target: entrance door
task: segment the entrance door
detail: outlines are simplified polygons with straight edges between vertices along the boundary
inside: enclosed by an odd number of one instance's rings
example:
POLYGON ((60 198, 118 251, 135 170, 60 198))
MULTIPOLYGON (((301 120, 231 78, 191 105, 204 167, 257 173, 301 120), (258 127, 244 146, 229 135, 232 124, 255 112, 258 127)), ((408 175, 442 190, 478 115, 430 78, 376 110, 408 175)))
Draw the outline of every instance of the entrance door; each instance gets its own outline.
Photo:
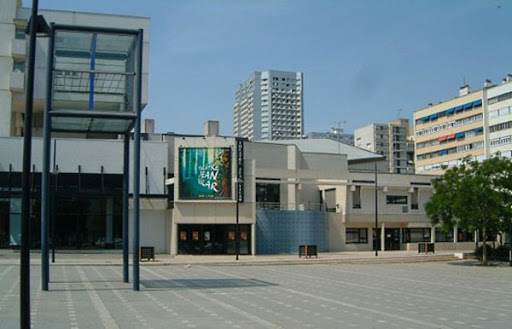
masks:
POLYGON ((398 228, 385 228, 385 250, 400 250, 400 229, 398 228))

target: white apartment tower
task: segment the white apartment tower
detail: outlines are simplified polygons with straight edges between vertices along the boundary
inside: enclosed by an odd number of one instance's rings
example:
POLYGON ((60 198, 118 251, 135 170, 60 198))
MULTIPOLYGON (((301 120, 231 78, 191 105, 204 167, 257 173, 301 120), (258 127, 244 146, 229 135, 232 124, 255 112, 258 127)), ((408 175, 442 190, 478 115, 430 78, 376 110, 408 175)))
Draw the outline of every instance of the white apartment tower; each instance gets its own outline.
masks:
POLYGON ((267 140, 300 139, 304 133, 303 110, 303 72, 290 72, 269 70, 260 72, 253 72, 249 79, 237 86, 235 102, 233 108, 233 135, 239 137, 245 137, 251 140, 267 140))
POLYGON ((408 119, 400 118, 385 124, 380 124, 376 123, 356 129, 354 133, 355 142, 355 146, 380 154, 385 156, 389 166, 390 173, 409 174, 414 172, 414 166, 413 162, 414 156, 414 140, 410 138, 411 132, 408 119))

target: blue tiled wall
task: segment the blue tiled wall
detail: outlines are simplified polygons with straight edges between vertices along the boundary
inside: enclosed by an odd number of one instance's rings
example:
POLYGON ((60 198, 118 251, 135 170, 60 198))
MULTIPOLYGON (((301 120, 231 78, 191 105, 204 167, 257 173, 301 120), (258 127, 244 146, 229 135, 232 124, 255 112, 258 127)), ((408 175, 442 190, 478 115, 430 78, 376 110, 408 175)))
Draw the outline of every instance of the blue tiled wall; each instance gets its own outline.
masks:
POLYGON ((321 211, 297 211, 267 210, 261 209, 257 211, 256 230, 256 250, 257 254, 298 253, 298 245, 317 245, 320 252, 324 251, 328 251, 328 233, 327 216, 325 212, 321 211))

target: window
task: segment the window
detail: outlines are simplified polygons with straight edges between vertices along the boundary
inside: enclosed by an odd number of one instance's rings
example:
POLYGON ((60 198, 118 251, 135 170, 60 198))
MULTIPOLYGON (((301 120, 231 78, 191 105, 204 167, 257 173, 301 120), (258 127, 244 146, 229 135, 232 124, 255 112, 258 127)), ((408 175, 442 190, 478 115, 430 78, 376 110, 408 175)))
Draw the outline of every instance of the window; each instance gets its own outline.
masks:
POLYGON ((352 208, 355 209, 360 209, 361 207, 361 186, 353 186, 354 189, 352 193, 352 208))
POLYGON ((403 243, 431 242, 431 229, 429 228, 406 228, 404 229, 403 230, 403 243))
POLYGON ((368 243, 367 232, 367 228, 346 228, 346 244, 364 244, 368 243))
POLYGON ((387 195, 386 198, 386 203, 389 204, 398 204, 407 205, 408 201, 408 197, 403 195, 387 195))
POLYGON ((501 123, 496 125, 490 126, 490 132, 494 132, 503 130, 512 128, 512 121, 508 121, 508 122, 501 123))
POLYGON ((411 209, 416 210, 420 209, 419 208, 419 201, 418 203, 419 195, 419 190, 418 188, 414 188, 413 191, 411 198, 411 209))
POLYGON ((25 30, 21 29, 19 29, 17 28, 15 32, 15 39, 21 40, 25 40, 26 39, 26 35, 25 30))
POLYGON ((453 236, 453 230, 450 230, 446 232, 442 231, 440 228, 436 228, 435 231, 435 241, 438 242, 452 242, 454 241, 453 236))
POLYGON ((14 61, 13 67, 13 71, 25 72, 25 62, 23 61, 14 61))
POLYGON ((509 92, 489 99, 488 103, 491 104, 495 104, 495 103, 503 101, 507 99, 512 98, 512 92, 509 92))
POLYGON ((459 228, 457 232, 457 241, 460 242, 473 242, 474 240, 474 234, 470 232, 466 232, 459 228))

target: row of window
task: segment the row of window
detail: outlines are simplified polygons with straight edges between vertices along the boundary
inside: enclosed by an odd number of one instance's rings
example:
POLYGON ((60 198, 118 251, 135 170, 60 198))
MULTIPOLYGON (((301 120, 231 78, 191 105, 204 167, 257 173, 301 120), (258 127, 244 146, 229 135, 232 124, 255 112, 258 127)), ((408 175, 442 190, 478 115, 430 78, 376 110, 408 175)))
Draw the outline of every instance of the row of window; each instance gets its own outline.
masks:
POLYGON ((495 132, 512 128, 512 121, 507 121, 509 122, 506 122, 490 126, 489 129, 490 133, 495 132))
POLYGON ((426 142, 421 142, 417 143, 416 148, 419 149, 426 147, 433 146, 441 144, 460 140, 466 138, 475 136, 483 134, 483 127, 478 128, 467 131, 449 135, 425 141, 426 142))
POLYGON ((512 136, 509 135, 504 137, 493 139, 490 141, 490 145, 493 147, 504 145, 512 143, 512 136))
POLYGON ((508 93, 503 94, 489 99, 488 104, 489 102, 489 105, 497 103, 508 99, 512 98, 512 92, 508 92, 508 93))
POLYGON ((512 106, 508 106, 510 107, 506 107, 495 110, 489 112, 489 117, 491 118, 503 116, 507 115, 512 114, 512 106))
POLYGON ((482 114, 478 114, 473 116, 457 120, 452 121, 435 126, 433 126, 417 131, 417 136, 427 135, 430 134, 460 126, 468 124, 482 120, 483 116, 482 114))
MULTIPOLYGON (((410 243, 431 242, 431 228, 402 228, 402 243, 410 243)), ((345 244, 368 244, 368 228, 346 228, 345 233, 345 244)), ((435 242, 454 242, 454 235, 452 230, 445 232, 438 228, 435 228, 435 242)), ((462 231, 461 229, 458 229, 457 236, 457 242, 469 242, 474 241, 474 235, 471 233, 462 231)))
POLYGON ((420 124, 428 122, 437 120, 439 118, 447 116, 452 116, 452 115, 472 110, 482 105, 482 100, 476 100, 478 101, 471 102, 446 110, 430 115, 420 118, 416 120, 416 124, 420 124))
MULTIPOLYGON (((461 159, 457 159, 455 160, 448 161, 422 166, 420 166, 416 167, 416 173, 420 173, 430 171, 440 170, 444 167, 450 168, 456 166, 461 165, 463 160, 461 159)), ((484 155, 480 155, 475 157, 474 156, 474 160, 479 161, 483 161, 484 159, 484 155)))
POLYGON ((484 147, 484 143, 483 141, 479 141, 477 142, 461 145, 459 146, 428 153, 422 154, 417 156, 417 160, 423 160, 432 158, 440 156, 443 156, 456 153, 469 151, 470 150, 480 149, 484 147))

